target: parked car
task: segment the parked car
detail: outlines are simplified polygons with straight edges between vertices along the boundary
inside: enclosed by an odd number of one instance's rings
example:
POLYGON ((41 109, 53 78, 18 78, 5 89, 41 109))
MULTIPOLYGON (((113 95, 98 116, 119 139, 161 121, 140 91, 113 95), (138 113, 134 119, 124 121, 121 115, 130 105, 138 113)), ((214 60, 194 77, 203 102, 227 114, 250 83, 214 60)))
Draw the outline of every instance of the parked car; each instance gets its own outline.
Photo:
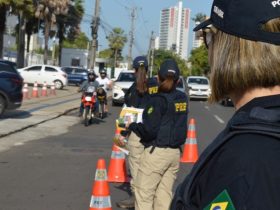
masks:
POLYGON ((188 94, 188 91, 187 84, 183 76, 180 76, 178 81, 177 84, 176 89, 181 91, 187 94, 188 94))
POLYGON ((221 104, 225 106, 233 106, 233 102, 232 101, 229 97, 226 97, 221 100, 221 104))
POLYGON ((23 68, 17 70, 21 75, 26 83, 30 84, 34 84, 36 81, 39 85, 43 85, 45 81, 49 87, 51 85, 54 83, 55 88, 58 89, 62 89, 66 86, 68 82, 67 75, 64 71, 62 71, 60 67, 56 66, 48 65, 34 65, 23 68))
POLYGON ((88 74, 88 70, 84 68, 78 67, 68 66, 60 68, 67 74, 68 80, 68 84, 80 85, 82 82, 88 79, 87 74, 88 74))
POLYGON ((0 63, 0 117, 6 109, 10 109, 10 110, 18 108, 21 106, 23 97, 22 91, 23 83, 23 79, 14 67, 6 62, 1 60, 0 63))
POLYGON ((112 92, 112 104, 113 106, 119 103, 124 103, 124 96, 127 91, 131 86, 135 80, 135 75, 134 70, 125 70, 121 72, 120 73, 118 77, 115 81, 113 85, 112 92))
POLYGON ((190 99, 194 98, 203 99, 207 99, 211 94, 210 84, 208 78, 203 76, 189 76, 186 81, 188 86, 189 91, 189 95, 188 93, 190 99))
POLYGON ((17 70, 17 64, 14 62, 13 61, 0 59, 0 62, 10 65, 11 67, 17 70))

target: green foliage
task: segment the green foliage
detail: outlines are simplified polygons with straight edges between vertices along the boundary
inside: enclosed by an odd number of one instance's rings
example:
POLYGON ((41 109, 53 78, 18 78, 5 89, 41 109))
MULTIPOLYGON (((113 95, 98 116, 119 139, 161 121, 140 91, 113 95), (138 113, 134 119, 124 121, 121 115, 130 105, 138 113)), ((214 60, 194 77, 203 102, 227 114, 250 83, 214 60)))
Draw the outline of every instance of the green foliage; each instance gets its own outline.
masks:
POLYGON ((124 33, 123 29, 119 28, 114 28, 110 33, 108 37, 109 45, 110 48, 115 50, 119 50, 123 49, 124 46, 127 41, 127 37, 124 34, 124 33))
POLYGON ((202 13, 197 13, 199 14, 196 14, 194 18, 191 19, 195 22, 204 22, 202 21, 206 20, 207 15, 206 17, 206 15, 202 13))
MULTIPOLYGON (((43 55, 44 53, 44 49, 40 47, 40 48, 35 49, 34 51, 35 53, 43 55)), ((50 54, 50 53, 51 52, 47 53, 50 54)))
POLYGON ((159 69, 162 62, 166 59, 174 59, 177 63, 182 75, 185 77, 187 77, 189 73, 189 70, 186 63, 186 60, 183 59, 178 56, 178 55, 171 51, 167 50, 159 49, 160 50, 155 50, 154 54, 154 58, 153 75, 157 74, 157 72, 159 69))
POLYGON ((102 58, 109 59, 114 57, 114 51, 111 49, 106 49, 99 52, 99 58, 102 58))
POLYGON ((108 37, 109 46, 112 51, 116 53, 116 59, 123 57, 121 55, 122 49, 123 49, 126 42, 127 42, 127 38, 125 34, 124 35, 124 30, 120 28, 114 28, 110 33, 108 37))
POLYGON ((208 52, 205 46, 206 45, 202 45, 201 47, 194 49, 191 51, 191 55, 189 59, 189 62, 191 62, 191 75, 206 75, 209 73, 210 69, 208 61, 208 52))
POLYGON ((73 40, 65 39, 63 42, 63 47, 66 48, 71 48, 82 49, 86 49, 88 48, 89 40, 87 36, 86 37, 85 33, 81 32, 77 37, 77 38, 72 41, 73 40))

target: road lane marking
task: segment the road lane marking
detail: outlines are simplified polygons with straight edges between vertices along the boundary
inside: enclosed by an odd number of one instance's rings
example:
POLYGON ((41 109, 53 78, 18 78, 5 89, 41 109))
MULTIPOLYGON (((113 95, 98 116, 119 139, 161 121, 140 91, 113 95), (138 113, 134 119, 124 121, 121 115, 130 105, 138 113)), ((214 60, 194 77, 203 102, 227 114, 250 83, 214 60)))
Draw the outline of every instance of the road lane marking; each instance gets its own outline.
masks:
POLYGON ((21 146, 25 144, 22 142, 18 142, 13 145, 15 146, 21 146))
POLYGON ((216 115, 213 116, 218 120, 216 121, 220 122, 222 124, 226 123, 218 116, 216 115))
POLYGON ((205 109, 210 110, 209 107, 210 106, 205 106, 205 109))

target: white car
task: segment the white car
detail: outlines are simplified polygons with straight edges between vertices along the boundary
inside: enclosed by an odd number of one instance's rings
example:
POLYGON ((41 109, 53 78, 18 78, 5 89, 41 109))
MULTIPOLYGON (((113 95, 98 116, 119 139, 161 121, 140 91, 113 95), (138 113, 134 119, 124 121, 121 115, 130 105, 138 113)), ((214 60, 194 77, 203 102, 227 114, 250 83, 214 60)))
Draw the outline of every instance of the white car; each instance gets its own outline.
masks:
POLYGON ((48 65, 34 65, 23 68, 17 70, 21 75, 26 83, 33 84, 37 81, 38 85, 43 85, 45 81, 46 82, 48 87, 54 83, 55 88, 58 89, 63 89, 63 87, 67 85, 68 82, 67 75, 64 71, 62 71, 60 67, 56 66, 48 65))
POLYGON ((112 105, 116 105, 118 103, 124 103, 124 97, 126 92, 131 86, 135 80, 135 71, 133 70, 125 70, 121 72, 120 73, 116 81, 114 82, 112 90, 112 105))
POLYGON ((207 99, 211 94, 210 84, 208 78, 203 76, 188 76, 186 80, 188 86, 189 92, 189 98, 207 99))

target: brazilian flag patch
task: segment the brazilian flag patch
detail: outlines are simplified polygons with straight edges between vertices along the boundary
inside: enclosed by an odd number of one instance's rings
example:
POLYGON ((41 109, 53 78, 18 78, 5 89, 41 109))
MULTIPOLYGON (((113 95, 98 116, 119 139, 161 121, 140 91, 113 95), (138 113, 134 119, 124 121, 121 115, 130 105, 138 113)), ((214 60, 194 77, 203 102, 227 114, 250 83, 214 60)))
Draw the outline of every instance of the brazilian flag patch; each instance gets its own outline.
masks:
POLYGON ((148 108, 147 113, 150 115, 154 110, 154 108, 152 106, 148 108))
POLYGON ((203 209, 204 210, 236 210, 228 193, 227 190, 225 190, 219 194, 208 206, 203 209))

